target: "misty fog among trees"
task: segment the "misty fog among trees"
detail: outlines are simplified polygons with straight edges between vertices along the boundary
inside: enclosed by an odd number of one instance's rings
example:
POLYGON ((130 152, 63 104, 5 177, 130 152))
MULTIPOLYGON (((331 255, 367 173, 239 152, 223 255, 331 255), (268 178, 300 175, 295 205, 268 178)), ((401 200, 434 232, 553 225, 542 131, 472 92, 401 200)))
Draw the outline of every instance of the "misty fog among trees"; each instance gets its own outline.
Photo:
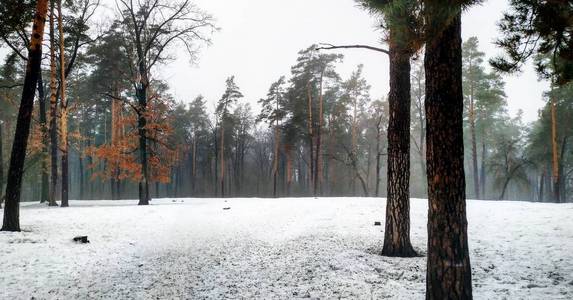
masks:
MULTIPOLYGON (((299 51, 296 60, 280 62, 291 71, 272 80, 265 97, 255 98, 241 90, 241 73, 230 74, 219 84, 224 92, 216 99, 198 95, 190 99, 173 96, 173 84, 158 74, 183 54, 192 66, 209 47, 219 29, 217 18, 192 1, 130 0, 10 1, 0 2, 0 203, 4 210, 4 231, 20 231, 25 215, 20 216, 20 202, 40 203, 56 212, 79 201, 138 199, 138 205, 154 204, 158 199, 201 198, 284 198, 305 197, 309 203, 320 197, 384 197, 385 227, 378 240, 385 244, 377 255, 420 258, 427 255, 426 299, 472 299, 472 273, 466 215, 466 200, 507 200, 524 202, 573 203, 573 7, 569 1, 511 1, 499 24, 496 44, 505 55, 489 57, 484 50, 485 40, 461 37, 462 11, 482 1, 357 0, 355 5, 369 14, 378 29, 382 43, 369 45, 332 45, 321 39, 299 51), (522 112, 509 112, 506 76, 517 76, 526 63, 533 63, 540 79, 550 83, 535 121, 525 121, 522 112), (386 97, 372 97, 371 87, 382 83, 366 80, 362 63, 348 76, 341 75, 340 66, 349 55, 359 57, 365 51, 374 51, 389 61, 390 84, 386 97), (411 235, 410 198, 428 199, 427 248, 420 249, 419 234, 411 235), (460 268, 446 267, 453 260, 460 268), (108 13, 106 22, 95 21, 108 13)), ((491 208, 504 207, 505 202, 491 202, 491 208)))

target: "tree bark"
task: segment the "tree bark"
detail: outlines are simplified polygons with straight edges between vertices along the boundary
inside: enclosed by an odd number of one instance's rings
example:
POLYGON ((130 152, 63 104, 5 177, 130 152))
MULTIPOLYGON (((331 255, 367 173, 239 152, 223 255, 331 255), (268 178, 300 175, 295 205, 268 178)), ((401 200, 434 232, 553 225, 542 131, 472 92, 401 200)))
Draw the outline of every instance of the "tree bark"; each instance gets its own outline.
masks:
POLYGON ((321 194, 322 185, 322 180, 321 172, 322 174, 321 157, 321 141, 322 137, 323 117, 323 79, 324 75, 321 73, 319 86, 319 98, 318 127, 316 131, 317 140, 316 145, 315 161, 314 166, 315 166, 314 175, 314 180, 313 192, 315 197, 321 194))
POLYGON ((391 42, 390 49, 390 80, 389 107, 390 113, 388 131, 388 175, 386 215, 384 243, 382 254, 386 256, 409 257, 417 256, 410 242, 410 215, 409 190, 410 168, 410 75, 411 66, 409 53, 399 49, 391 42))
POLYGON ((213 179, 214 193, 213 192, 214 197, 217 197, 219 193, 218 192, 218 186, 219 186, 218 182, 219 178, 218 176, 218 172, 219 164, 218 166, 219 158, 219 148, 218 144, 219 144, 217 136, 217 131, 216 126, 213 130, 213 136, 214 140, 213 140, 215 156, 214 154, 214 175, 213 179))
POLYGON ((57 75, 56 64, 55 24, 55 1, 50 1, 50 17, 49 21, 50 31, 50 126, 49 130, 50 138, 50 149, 51 163, 50 161, 51 175, 49 197, 49 206, 58 206, 56 199, 56 193, 58 178, 58 124, 57 120, 58 109, 56 80, 57 75))
POLYGON ((434 0, 426 0, 424 13, 427 26, 425 63, 426 79, 427 159, 429 208, 428 225, 428 249, 426 291, 426 299, 472 299, 471 269, 468 245, 465 192, 463 123, 463 111, 461 29, 461 4, 446 4, 442 1, 434 0))
POLYGON ((38 0, 36 4, 36 8, 29 48, 25 77, 13 144, 7 180, 6 198, 4 212, 2 231, 20 231, 19 216, 19 209, 24 165, 33 111, 34 97, 38 79, 41 71, 42 49, 45 21, 47 16, 48 0, 38 0))
POLYGON ((560 194, 560 181, 559 174, 560 176, 559 166, 558 139, 557 126, 556 105, 557 107, 556 98, 553 94, 552 96, 550 105, 551 107, 551 133, 552 155, 552 168, 553 190, 553 198, 556 203, 561 203, 560 194))
POLYGON ((41 175, 41 197, 40 203, 46 203, 49 198, 49 181, 48 166, 48 162, 49 154, 48 156, 49 141, 47 129, 46 102, 44 90, 44 86, 41 71, 40 73, 37 86, 39 105, 39 112, 40 122, 42 137, 42 152, 41 175))
POLYGON ((220 135, 221 133, 220 142, 220 168, 221 166, 220 173, 220 179, 221 197, 224 198, 225 196, 225 169, 224 148, 224 116, 222 119, 221 126, 220 135))
MULTIPOLYGON (((314 182, 313 178, 314 170, 316 167, 314 164, 314 142, 313 125, 313 121, 312 114, 313 116, 312 107, 312 93, 310 81, 307 85, 308 101, 308 124, 309 146, 309 152, 310 158, 309 163, 310 167, 308 176, 309 180, 308 184, 310 188, 314 187, 314 182)), ((313 195, 316 196, 316 194, 313 195)))
POLYGON ((476 199, 480 199, 480 192, 479 175, 477 153, 476 128, 475 108, 473 81, 470 87, 470 100, 469 117, 471 140, 472 161, 473 173, 474 195, 476 199))
POLYGON ((61 114, 60 118, 61 124, 60 128, 61 134, 61 153, 62 151, 61 166, 62 179, 61 186, 61 207, 69 207, 68 196, 69 169, 68 162, 68 107, 66 95, 66 90, 65 59, 64 38, 62 8, 62 1, 58 0, 58 19, 59 41, 60 67, 60 100, 61 114))
POLYGON ((278 197, 277 189, 278 173, 279 150, 279 132, 278 121, 277 119, 275 126, 275 142, 274 151, 273 172, 273 197, 276 198, 278 197))

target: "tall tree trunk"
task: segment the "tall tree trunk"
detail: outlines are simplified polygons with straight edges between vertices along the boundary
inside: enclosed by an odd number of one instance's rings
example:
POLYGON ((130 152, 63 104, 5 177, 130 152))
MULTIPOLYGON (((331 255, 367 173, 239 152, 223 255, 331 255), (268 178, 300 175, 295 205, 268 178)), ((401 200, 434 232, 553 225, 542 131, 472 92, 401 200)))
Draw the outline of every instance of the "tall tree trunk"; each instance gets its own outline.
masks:
POLYGON ((472 288, 467 229, 464 163, 463 116, 461 29, 461 6, 457 4, 446 4, 442 1, 434 0, 426 0, 424 14, 426 24, 432 24, 427 27, 425 63, 426 81, 427 156, 429 205, 428 226, 428 249, 426 291, 426 299, 472 299, 472 288))
POLYGON ((44 91, 44 85, 41 72, 40 73, 38 80, 37 88, 39 101, 39 112, 40 122, 42 137, 42 152, 41 175, 41 189, 40 202, 45 204, 48 200, 49 196, 49 181, 48 164, 49 154, 48 156, 49 141, 47 129, 46 102, 46 99, 44 91))
POLYGON ((410 207, 409 190, 410 168, 410 74, 411 67, 410 62, 410 55, 404 50, 398 49, 394 44, 390 42, 390 80, 389 107, 390 113, 388 131, 388 173, 386 216, 384 243, 382 254, 386 256, 410 257, 417 256, 410 242, 410 207))
POLYGON ((540 177, 539 184, 539 189, 538 200, 539 202, 543 202, 544 200, 544 185, 546 173, 546 171, 545 167, 544 167, 540 177))
POLYGON ((49 206, 57 206, 56 198, 56 194, 58 178, 58 119, 57 87, 56 82, 57 78, 56 55, 55 28, 55 1, 50 1, 50 17, 49 21, 50 33, 50 126, 49 130, 50 138, 50 153, 51 161, 50 163, 51 173, 49 197, 49 206))
POLYGON ((68 107, 66 95, 66 89, 65 60, 64 37, 63 25, 62 6, 61 0, 58 0, 58 19, 59 41, 60 67, 60 102, 61 114, 60 118, 61 124, 60 128, 61 134, 61 150, 62 154, 61 163, 61 173, 62 177, 61 188, 61 207, 69 207, 68 196, 69 171, 68 160, 68 111, 68 107))
POLYGON ((483 134, 482 137, 482 145, 481 168, 480 175, 481 197, 484 198, 486 197, 486 148, 485 141, 483 141, 483 134))
POLYGON ((196 165, 197 161, 196 157, 197 151, 197 134, 195 133, 193 138, 192 147, 192 172, 191 185, 192 195, 195 196, 196 180, 196 165))
POLYGON ((218 186, 219 186, 218 182, 219 178, 218 176, 218 172, 219 164, 218 166, 219 158, 219 148, 218 144, 219 144, 217 137, 217 130, 216 127, 213 131, 213 135, 214 139, 213 144, 214 142, 214 153, 214 170, 213 183, 214 191, 213 196, 216 197, 218 196, 218 186))
POLYGON ((558 188, 560 188, 559 194, 560 200, 560 202, 566 203, 566 185, 564 181, 565 180, 565 176, 563 176, 563 164, 565 153, 566 153, 568 137, 563 137, 560 147, 560 153, 558 163, 558 171, 559 169, 558 177, 559 181, 558 188))
POLYGON ((289 197, 291 193, 292 175, 292 164, 291 149, 290 145, 285 144, 284 150, 285 148, 286 164, 286 196, 289 197))
POLYGON ((561 203, 560 194, 560 181, 559 174, 560 176, 559 165, 558 138, 557 127, 557 123, 556 108, 557 104, 556 101, 556 97, 552 94, 550 103, 551 109, 551 133, 552 155, 552 160, 553 198, 556 203, 561 203))
POLYGON ((142 177, 141 178, 138 185, 139 200, 138 205, 149 205, 150 196, 149 189, 148 159, 147 138, 147 99, 147 84, 143 82, 138 90, 138 100, 139 104, 138 121, 139 147, 141 170, 142 177))
MULTIPOLYGON (((352 119, 351 138, 351 152, 352 160, 357 159, 358 151, 358 115, 357 117, 358 111, 358 97, 355 95, 353 98, 353 115, 352 119)), ((352 190, 352 195, 355 196, 356 194, 356 176, 352 176, 351 182, 352 190)))
POLYGON ((273 197, 276 198, 278 197, 277 190, 278 172, 279 152, 279 134, 278 121, 277 119, 275 126, 275 140, 274 151, 273 172, 273 197))
POLYGON ((425 147, 426 142, 425 141, 426 137, 425 126, 425 121, 423 111, 424 107, 423 106, 423 86, 421 78, 417 78, 416 84, 418 85, 418 94, 416 97, 417 104, 416 107, 418 111, 418 120, 420 124, 419 141, 419 147, 418 152, 419 156, 420 166, 421 173, 424 178, 427 177, 426 170, 427 172, 425 152, 426 145, 425 147))
MULTIPOLYGON (((118 148, 118 151, 124 151, 121 147, 120 140, 123 136, 122 128, 123 124, 122 115, 121 117, 122 107, 121 100, 119 100, 120 94, 117 87, 113 87, 113 96, 111 100, 111 143, 114 147, 118 148)), ((120 171, 119 162, 115 161, 109 165, 113 168, 110 181, 111 192, 112 196, 112 200, 119 200, 120 196, 120 190, 119 192, 120 184, 120 179, 119 181, 120 171)))
POLYGON ((379 122, 376 129, 377 129, 377 137, 376 154, 377 152, 376 159, 376 168, 375 197, 379 197, 379 189, 381 178, 381 174, 380 176, 381 170, 381 155, 382 157, 381 150, 381 145, 380 141, 381 135, 381 126, 380 122, 379 122))
POLYGON ((321 73, 319 87, 319 97, 318 128, 316 132, 317 139, 315 159, 314 182, 313 190, 314 196, 321 195, 322 185, 322 174, 321 151, 321 144, 323 124, 323 73, 321 73))
POLYGON ((34 98, 38 78, 41 71, 42 49, 45 21, 47 16, 48 0, 38 0, 36 3, 36 9, 28 53, 28 57, 22 94, 18 115, 9 168, 8 173, 5 205, 4 212, 2 231, 20 231, 19 211, 22 181, 24 170, 24 165, 33 110, 34 98))
MULTIPOLYGON (((78 155, 79 165, 79 200, 85 200, 85 174, 84 165, 83 154, 83 150, 81 147, 78 155)), ((82 144, 82 142, 81 141, 80 144, 80 148, 82 144)))
MULTIPOLYGON (((308 124, 309 146, 309 151, 310 159, 309 161, 310 167, 308 176, 309 180, 308 184, 310 188, 314 187, 314 182, 313 178, 314 170, 316 167, 314 163, 314 140, 313 125, 313 121, 312 114, 313 116, 312 107, 312 91, 310 81, 307 85, 308 101, 308 124)), ((315 192, 313 195, 316 196, 315 192)))
POLYGON ((221 123, 220 152, 220 168, 221 166, 220 175, 220 179, 221 197, 224 198, 225 196, 225 168, 224 147, 224 124, 223 119, 221 123))
POLYGON ((470 126, 472 159, 473 175, 474 195, 477 199, 481 199, 480 194, 479 174, 477 154, 476 128, 475 111, 475 106, 473 92, 473 82, 470 88, 470 101, 469 118, 470 126))
POLYGON ((138 125, 137 123, 139 138, 139 154, 141 169, 141 177, 138 186, 139 201, 137 205, 149 205, 150 200, 151 200, 149 188, 149 174, 147 140, 147 130, 148 98, 149 78, 148 69, 146 63, 147 62, 141 39, 141 32, 136 29, 136 46, 137 56, 139 60, 138 66, 138 70, 140 78, 136 90, 136 96, 138 100, 138 125))

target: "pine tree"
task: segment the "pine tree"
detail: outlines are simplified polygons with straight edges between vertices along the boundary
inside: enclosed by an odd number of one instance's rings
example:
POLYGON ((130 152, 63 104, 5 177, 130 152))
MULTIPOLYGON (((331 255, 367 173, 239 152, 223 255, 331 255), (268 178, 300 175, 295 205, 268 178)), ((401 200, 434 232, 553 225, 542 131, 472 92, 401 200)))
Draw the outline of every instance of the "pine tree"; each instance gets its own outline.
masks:
POLYGON ((421 27, 420 2, 415 0, 397 0, 393 1, 375 0, 360 1, 364 7, 372 12, 381 16, 382 27, 388 28, 386 40, 389 46, 388 53, 390 60, 390 78, 389 107, 390 115, 388 131, 388 196, 386 210, 386 219, 383 255, 409 257, 416 255, 410 241, 409 233, 410 229, 409 209, 410 155, 410 118, 411 84, 410 80, 411 58, 419 49, 421 45, 420 31, 421 27))
POLYGON ((462 5, 469 4, 463 1, 451 1, 425 0, 424 4, 425 36, 426 111, 427 129, 427 165, 429 209, 428 222, 428 250, 426 288, 426 299, 472 299, 471 271, 468 244, 466 209, 463 127, 462 53, 461 26, 462 5))
MULTIPOLYGON (((506 55, 493 59, 489 62, 496 68, 505 72, 517 72, 529 58, 546 57, 549 59, 536 59, 536 69, 541 76, 550 80, 553 87, 562 86, 573 80, 573 23, 571 19, 573 8, 569 0, 545 1, 521 0, 511 0, 510 5, 511 10, 504 14, 498 26, 504 36, 497 40, 497 45, 505 50, 506 55)), ((556 113, 555 108, 557 104, 555 99, 551 99, 552 129, 551 133, 553 196, 555 202, 560 202, 561 183, 559 165, 559 134, 557 130, 556 113)))
POLYGON ((279 155, 280 141, 281 137, 280 130, 280 122, 285 116, 286 92, 284 86, 286 82, 284 75, 270 86, 267 98, 258 100, 262 107, 261 112, 257 118, 257 121, 264 121, 268 122, 270 126, 274 126, 274 140, 273 163, 272 169, 273 183, 273 197, 278 197, 277 188, 278 181, 279 155))
POLYGON ((477 37, 471 37, 462 45, 463 69, 464 95, 468 102, 468 117, 470 129, 471 147, 471 153, 474 194, 475 198, 480 200, 480 189, 478 163, 477 152, 476 127, 476 89, 477 82, 484 74, 483 67, 481 66, 485 53, 478 50, 478 41, 477 37))
POLYGON ((232 121, 230 110, 236 104, 239 99, 243 98, 243 96, 235 82, 235 77, 232 76, 226 79, 226 89, 218 103, 216 110, 217 116, 218 114, 220 133, 219 151, 220 161, 219 160, 220 168, 220 173, 219 175, 221 192, 221 196, 225 198, 225 171, 226 167, 225 162, 225 128, 230 128, 232 121))

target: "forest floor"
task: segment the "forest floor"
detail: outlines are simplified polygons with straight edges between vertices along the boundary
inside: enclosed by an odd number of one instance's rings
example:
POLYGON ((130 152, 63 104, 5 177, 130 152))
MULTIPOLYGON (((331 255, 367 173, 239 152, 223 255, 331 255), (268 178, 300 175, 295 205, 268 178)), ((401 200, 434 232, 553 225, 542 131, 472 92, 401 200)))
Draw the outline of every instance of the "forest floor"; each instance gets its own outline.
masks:
MULTIPOLYGON (((380 256, 383 226, 374 226, 375 220, 384 223, 385 199, 367 198, 291 198, 287 199, 155 199, 149 207, 137 207, 135 201, 72 201, 70 208, 50 208, 34 204, 24 204, 21 213, 22 233, 0 233, 0 299, 78 299, 93 298, 128 299, 164 299, 168 298, 209 299, 234 298, 283 299, 291 298, 424 299, 426 261, 424 257, 401 259, 380 256), (87 235, 91 244, 77 244, 71 240, 75 235, 87 235)), ((518 202, 468 201, 469 237, 475 299, 573 299, 573 204, 546 204, 518 202)), ((412 199, 412 243, 419 253, 424 256, 426 249, 427 200, 412 199)))

